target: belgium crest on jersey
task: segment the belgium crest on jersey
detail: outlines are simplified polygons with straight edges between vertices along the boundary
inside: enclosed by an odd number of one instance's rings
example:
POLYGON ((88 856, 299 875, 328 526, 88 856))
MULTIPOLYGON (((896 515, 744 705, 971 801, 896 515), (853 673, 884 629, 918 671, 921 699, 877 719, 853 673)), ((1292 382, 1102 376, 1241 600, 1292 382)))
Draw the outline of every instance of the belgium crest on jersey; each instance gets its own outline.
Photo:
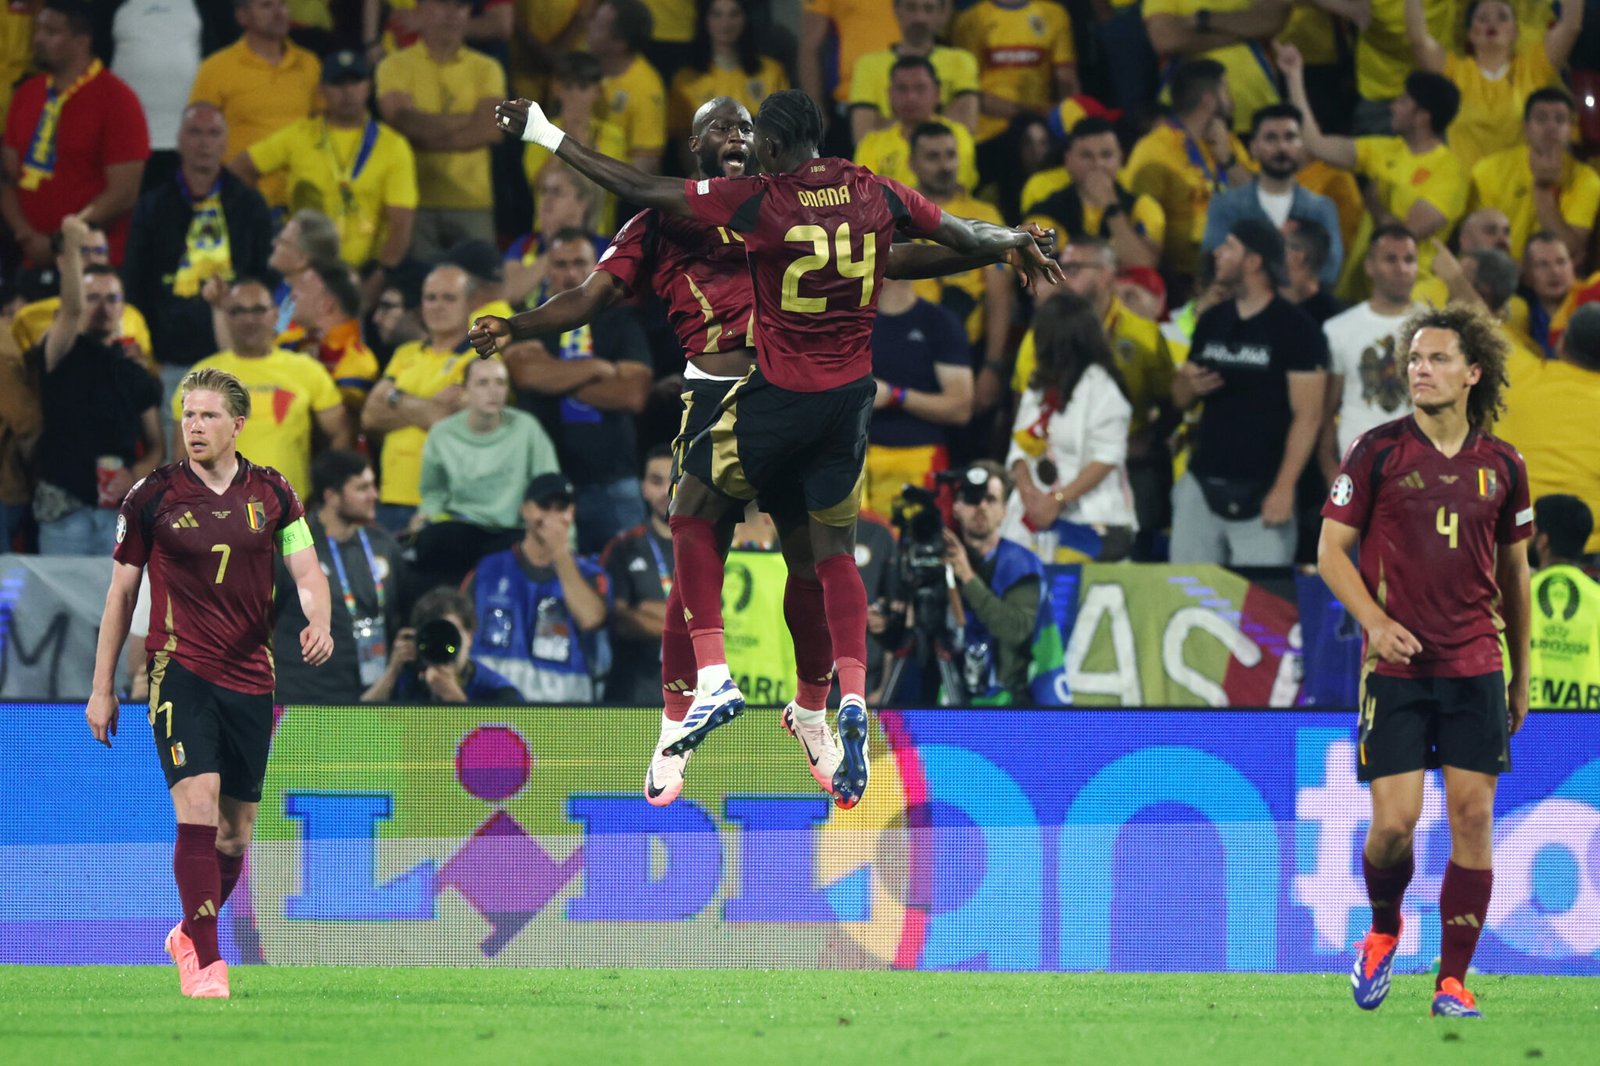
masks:
POLYGON ((1487 468, 1480 468, 1478 472, 1478 492, 1480 497, 1488 499, 1494 498, 1496 493, 1496 475, 1494 470, 1487 468))
POLYGON ((264 503, 251 497, 246 506, 246 519, 249 529, 253 532, 261 532, 266 526, 266 512, 264 503))

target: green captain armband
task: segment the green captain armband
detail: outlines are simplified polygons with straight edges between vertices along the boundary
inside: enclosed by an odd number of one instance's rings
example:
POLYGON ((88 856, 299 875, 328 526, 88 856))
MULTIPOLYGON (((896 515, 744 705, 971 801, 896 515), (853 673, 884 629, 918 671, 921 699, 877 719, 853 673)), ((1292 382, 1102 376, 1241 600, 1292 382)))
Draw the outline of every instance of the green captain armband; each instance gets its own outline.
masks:
POLYGON ((314 545, 314 541, 305 518, 303 516, 276 534, 276 541, 281 555, 286 557, 300 550, 314 545))

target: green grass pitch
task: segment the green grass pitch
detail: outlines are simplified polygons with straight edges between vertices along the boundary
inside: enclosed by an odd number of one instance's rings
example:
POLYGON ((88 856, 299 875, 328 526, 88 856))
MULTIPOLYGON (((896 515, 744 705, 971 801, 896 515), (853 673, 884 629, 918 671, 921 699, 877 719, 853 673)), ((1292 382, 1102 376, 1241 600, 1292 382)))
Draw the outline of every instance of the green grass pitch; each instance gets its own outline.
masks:
POLYGON ((1387 1004, 1371 1015, 1353 1007, 1346 976, 938 974, 835 971, 683 971, 235 968, 230 1002, 184 1001, 173 969, 156 967, 0 967, 0 1059, 14 1063, 179 1064, 417 1063, 718 1064, 842 1063, 851 1066, 964 1063, 1201 1063, 1362 1066, 1369 1063, 1594 1063, 1600 1060, 1600 979, 1475 976, 1471 984, 1487 1017, 1480 1022, 1429 1019, 1430 977, 1398 976, 1387 1004))

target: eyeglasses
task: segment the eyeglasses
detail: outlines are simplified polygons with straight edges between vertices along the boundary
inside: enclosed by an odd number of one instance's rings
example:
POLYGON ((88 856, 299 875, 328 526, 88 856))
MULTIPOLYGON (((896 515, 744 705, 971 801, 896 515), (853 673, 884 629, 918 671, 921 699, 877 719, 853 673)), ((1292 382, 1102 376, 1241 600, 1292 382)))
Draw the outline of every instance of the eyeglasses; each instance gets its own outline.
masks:
POLYGON ((255 305, 251 306, 241 306, 229 308, 228 313, 230 317, 239 317, 247 315, 262 315, 267 314, 274 310, 272 307, 264 305, 255 305))
POLYGON ((726 136, 736 131, 740 134, 741 138, 750 138, 754 133, 753 125, 747 122, 734 124, 729 123, 715 122, 707 126, 707 132, 716 133, 726 136))
POLYGON ((96 245, 84 245, 80 247, 81 253, 87 255, 94 255, 105 256, 109 255, 109 245, 105 244, 100 244, 96 245))

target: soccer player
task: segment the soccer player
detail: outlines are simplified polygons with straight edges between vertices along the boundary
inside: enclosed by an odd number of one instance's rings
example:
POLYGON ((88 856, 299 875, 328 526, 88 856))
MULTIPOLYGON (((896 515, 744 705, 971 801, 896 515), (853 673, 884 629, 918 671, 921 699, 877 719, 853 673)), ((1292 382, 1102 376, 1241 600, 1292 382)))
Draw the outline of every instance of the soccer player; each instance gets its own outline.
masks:
POLYGON ((112 580, 100 629, 91 696, 85 713, 94 738, 109 747, 117 732, 119 708, 112 684, 144 570, 149 567, 152 608, 146 645, 149 656, 149 720, 175 809, 178 832, 172 867, 185 917, 167 936, 166 949, 177 965, 185 997, 228 998, 228 971, 218 951, 217 916, 240 875, 261 794, 273 722, 273 611, 274 553, 283 555, 309 624, 300 632, 300 652, 309 665, 322 665, 332 653, 329 592, 298 497, 282 474, 237 455, 237 439, 250 413, 250 394, 238 378, 215 368, 191 372, 181 383, 184 460, 159 468, 128 491, 118 516, 112 580))
POLYGON ((1318 557, 1322 577, 1366 633, 1360 706, 1358 779, 1370 783, 1372 814, 1362 864, 1374 919, 1355 960, 1351 984, 1357 1005, 1370 1011, 1384 1002, 1402 923, 1401 899, 1413 873, 1413 836, 1422 808, 1425 770, 1442 766, 1452 848, 1441 891, 1442 949, 1432 1014, 1478 1018, 1473 996, 1462 985, 1487 913, 1492 885, 1492 818, 1497 775, 1510 770, 1509 737, 1519 729, 1528 711, 1530 602, 1528 544, 1533 517, 1524 462, 1513 448, 1485 432, 1501 407, 1508 345, 1492 318, 1476 307, 1454 305, 1416 314, 1399 334, 1414 413, 1371 429, 1353 442, 1325 503, 1318 557), (1501 667, 1499 600, 1510 663, 1509 682, 1501 667))
POLYGON ((716 524, 735 506, 778 484, 797 485, 809 516, 806 524, 780 527, 780 537, 806 536, 811 545, 842 695, 837 727, 844 752, 830 789, 841 808, 854 807, 867 785, 865 682, 865 593, 852 556, 869 417, 876 392, 869 343, 877 293, 895 232, 931 238, 965 255, 998 257, 1018 248, 1027 275, 1059 279, 1059 268, 1039 251, 1029 233, 951 216, 911 189, 842 159, 818 158, 823 118, 807 94, 791 90, 768 95, 753 123, 753 143, 763 175, 681 181, 649 176, 584 147, 549 122, 536 104, 509 100, 496 111, 503 129, 523 125, 523 134, 623 199, 726 229, 744 243, 753 282, 758 366, 730 389, 716 420, 688 446, 684 468, 708 470, 710 481, 686 472, 674 496, 672 525, 678 580, 698 669, 695 698, 668 755, 693 750, 711 730, 742 713, 744 701, 726 666, 720 610, 721 561, 717 553, 716 524))
MULTIPOLYGON (((513 318, 479 317, 468 337, 481 355, 503 350, 518 341, 577 328, 643 285, 666 297, 670 319, 687 356, 684 419, 675 464, 681 472, 688 443, 723 416, 722 400, 756 361, 750 325, 754 296, 742 240, 728 229, 651 210, 642 212, 622 227, 585 283, 513 318)), ((836 740, 825 726, 826 699, 831 686, 833 657, 808 537, 791 537, 783 544, 789 571, 784 610, 795 643, 798 680, 796 699, 785 709, 785 723, 804 749, 812 775, 829 792, 841 757, 836 740)), ((663 719, 645 781, 645 796, 653 805, 667 805, 680 794, 689 752, 667 755, 661 750, 676 740, 694 696, 695 652, 683 614, 680 582, 675 581, 668 597, 662 649, 663 719)), ((749 112, 733 98, 717 96, 696 111, 689 144, 701 177, 738 177, 756 169, 750 148, 754 133, 749 112)), ((969 263, 943 249, 903 243, 889 251, 888 276, 923 277, 965 268, 969 263)), ((806 509, 796 493, 762 492, 761 507, 788 515, 787 526, 803 526, 806 509)), ((717 525, 716 548, 724 557, 741 512, 730 510, 717 525)), ((693 449, 696 465, 689 469, 701 481, 711 481, 709 450, 693 449)), ((507 131, 520 135, 526 118, 520 111, 507 131)))

